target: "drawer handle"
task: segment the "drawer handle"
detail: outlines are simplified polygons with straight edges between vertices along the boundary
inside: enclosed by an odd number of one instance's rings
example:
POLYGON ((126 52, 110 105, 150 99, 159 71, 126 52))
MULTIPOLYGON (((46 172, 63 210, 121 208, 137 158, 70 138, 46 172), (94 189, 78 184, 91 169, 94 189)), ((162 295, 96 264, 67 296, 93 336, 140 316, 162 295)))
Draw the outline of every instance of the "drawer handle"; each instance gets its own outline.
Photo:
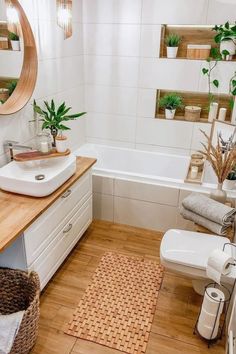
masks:
POLYGON ((73 225, 70 223, 63 231, 63 233, 68 233, 71 229, 73 225))
POLYGON ((70 196, 72 192, 70 189, 66 191, 62 196, 62 198, 66 198, 70 196))

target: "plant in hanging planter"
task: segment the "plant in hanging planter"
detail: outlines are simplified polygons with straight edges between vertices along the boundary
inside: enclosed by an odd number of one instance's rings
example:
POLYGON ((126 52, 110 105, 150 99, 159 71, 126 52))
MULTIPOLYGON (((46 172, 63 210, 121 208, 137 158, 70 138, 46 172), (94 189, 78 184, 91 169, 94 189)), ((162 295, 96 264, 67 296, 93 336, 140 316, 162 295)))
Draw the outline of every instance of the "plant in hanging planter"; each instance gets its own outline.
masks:
POLYGON ((165 37, 165 43, 167 47, 167 58, 176 58, 178 50, 179 45, 181 41, 181 37, 179 35, 172 33, 171 33, 165 37))
POLYGON ((173 94, 167 94, 160 98, 159 101, 159 107, 165 109, 165 118, 168 119, 173 119, 177 108, 183 108, 183 100, 181 96, 176 93, 171 93, 173 94))
MULTIPOLYGON (((45 105, 44 109, 37 105, 35 100, 33 106, 35 112, 39 114, 43 119, 42 129, 49 129, 53 138, 53 146, 56 147, 57 137, 58 135, 58 141, 64 141, 63 147, 65 146, 67 137, 63 136, 63 132, 72 129, 64 124, 64 122, 73 121, 87 113, 84 112, 68 115, 68 113, 72 108, 67 106, 64 101, 57 109, 55 105, 54 100, 51 100, 51 103, 44 101, 44 105, 45 105)), ((59 143, 60 147, 62 145, 59 143)), ((59 146, 59 150, 61 150, 60 148, 59 146)))
POLYGON ((231 26, 229 22, 227 22, 223 25, 215 25, 212 31, 216 31, 217 33, 214 39, 217 44, 220 44, 220 52, 226 60, 231 60, 233 55, 235 55, 236 51, 236 23, 232 25, 231 26))
POLYGON ((19 36, 15 33, 13 32, 9 32, 9 36, 8 34, 9 38, 10 42, 11 42, 12 50, 17 51, 21 50, 20 49, 20 40, 19 36))
POLYGON ((235 188, 236 186, 236 166, 235 164, 232 170, 231 170, 226 179, 224 182, 224 185, 225 189, 231 190, 235 188))
POLYGON ((201 143, 203 147, 203 151, 200 151, 206 158, 208 160, 214 171, 218 181, 218 189, 211 192, 211 198, 221 202, 225 203, 227 195, 225 191, 222 188, 223 184, 227 177, 233 169, 236 163, 236 148, 234 144, 227 144, 228 148, 225 150, 225 144, 222 140, 218 134, 217 142, 216 146, 213 146, 212 142, 209 136, 201 129, 201 132, 207 140, 207 144, 201 143))

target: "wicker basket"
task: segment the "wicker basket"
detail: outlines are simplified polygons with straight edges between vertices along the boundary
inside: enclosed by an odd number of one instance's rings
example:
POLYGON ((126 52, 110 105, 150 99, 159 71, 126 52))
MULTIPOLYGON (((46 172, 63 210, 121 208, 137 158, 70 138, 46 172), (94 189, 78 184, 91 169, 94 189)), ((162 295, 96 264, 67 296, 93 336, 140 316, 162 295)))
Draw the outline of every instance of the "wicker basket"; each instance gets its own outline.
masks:
POLYGON ((195 122, 200 120, 201 108, 202 107, 194 106, 186 106, 185 109, 185 120, 190 121, 191 121, 195 122))
POLYGON ((38 274, 32 271, 29 276, 28 273, 18 270, 0 268, 0 315, 6 315, 25 310, 25 312, 17 335, 16 337, 10 354, 28 354, 36 342, 38 332, 39 310, 39 304, 40 286, 38 274))

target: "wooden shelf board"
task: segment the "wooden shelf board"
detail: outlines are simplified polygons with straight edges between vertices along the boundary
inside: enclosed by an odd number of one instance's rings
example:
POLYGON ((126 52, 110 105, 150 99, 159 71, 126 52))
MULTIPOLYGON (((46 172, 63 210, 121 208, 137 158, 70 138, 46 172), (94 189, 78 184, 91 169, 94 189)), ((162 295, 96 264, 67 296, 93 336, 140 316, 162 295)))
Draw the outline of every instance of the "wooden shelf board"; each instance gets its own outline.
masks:
MULTIPOLYGON (((175 116, 173 120, 176 121, 180 121, 184 122, 183 121, 191 123, 205 123, 212 124, 207 120, 209 119, 201 118, 200 119, 200 120, 192 122, 194 121, 192 121, 186 120, 184 116, 175 116)), ((160 119, 169 121, 171 119, 166 119, 164 115, 158 114, 158 116, 156 116, 156 119, 160 119)))

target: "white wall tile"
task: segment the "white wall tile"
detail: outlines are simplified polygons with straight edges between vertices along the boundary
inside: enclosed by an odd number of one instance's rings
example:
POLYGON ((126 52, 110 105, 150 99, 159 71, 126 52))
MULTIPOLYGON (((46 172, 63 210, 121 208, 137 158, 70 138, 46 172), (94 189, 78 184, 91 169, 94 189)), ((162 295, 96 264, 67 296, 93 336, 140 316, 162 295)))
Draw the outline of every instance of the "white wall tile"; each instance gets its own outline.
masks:
POLYGON ((95 175, 94 174, 92 178, 93 186, 93 191, 94 193, 107 194, 113 195, 113 191, 114 179, 110 177, 101 176, 95 175))
POLYGON ((120 115, 131 116, 135 116, 137 109, 137 103, 138 89, 134 88, 115 87, 94 85, 86 85, 85 90, 86 109, 89 111, 120 115))
POLYGON ((140 66, 140 87, 145 88, 155 88, 177 90, 181 90, 198 91, 198 86, 199 78, 201 67, 200 61, 179 60, 163 59, 146 58, 142 58, 140 66))
POLYGON ((155 117, 156 105, 156 101, 157 91, 154 89, 139 89, 138 94, 138 99, 137 114, 139 117, 148 118, 153 118, 155 117))
POLYGON ((141 37, 140 52, 140 56, 143 57, 151 57, 158 58, 160 54, 161 31, 161 25, 142 25, 141 28, 141 37))
POLYGON ((84 17, 84 22, 87 23, 140 23, 141 18, 141 14, 142 0, 128 0, 130 1, 124 0, 85 0, 84 3, 83 13, 84 17))
POLYGON ((163 205, 125 198, 115 197, 114 200, 114 222, 150 229, 166 232, 170 228, 175 228, 176 226, 177 209, 174 207, 163 205))
POLYGON ((113 221, 113 196, 109 195, 102 194, 98 193, 93 193, 93 218, 96 219, 100 220, 113 221))
POLYGON ((197 0, 199 1, 191 0, 144 0, 143 3, 142 18, 142 22, 146 24, 148 23, 155 24, 202 24, 206 23, 208 0, 197 0))
POLYGON ((114 140, 104 139, 89 137, 86 138, 87 143, 98 144, 111 146, 127 148, 134 149, 135 147, 135 143, 126 142, 114 140))
POLYGON ((236 2, 233 0, 209 0, 209 6, 208 10, 207 23, 210 24, 222 24, 228 21, 232 23, 236 22, 235 21, 236 7, 236 2))
POLYGON ((109 85, 113 86, 134 87, 138 87, 139 65, 139 58, 135 57, 108 56, 94 56, 88 55, 84 57, 85 61, 85 72, 86 84, 109 85))
POLYGON ((109 55, 132 56, 139 56, 140 40, 140 25, 110 24, 84 24, 84 48, 85 54, 92 55, 109 55))
POLYGON ((175 147, 183 149, 190 149, 194 123, 178 121, 170 121, 162 119, 137 119, 137 128, 136 143, 156 145, 170 147, 175 147))
POLYGON ((95 113, 89 113, 87 117, 87 137, 94 137, 102 139, 108 139, 127 142, 132 142, 135 138, 135 131, 136 121, 132 118, 127 117, 115 116, 110 117, 106 115, 95 113))
POLYGON ((162 186, 140 182, 129 181, 116 178, 114 182, 114 195, 117 196, 131 199, 135 199, 145 201, 166 205, 173 206, 177 206, 178 204, 179 190, 175 188, 170 188, 162 186))
POLYGON ((200 130, 203 130, 209 136, 210 136, 211 128, 212 125, 209 123, 195 123, 194 125, 192 141, 191 148, 191 150, 195 150, 195 151, 204 149, 203 148, 200 142, 206 143, 206 140, 204 136, 201 132, 200 130))
MULTIPOLYGON (((222 62, 218 62, 217 66, 213 70, 211 76, 211 81, 215 80, 216 78, 219 82, 219 87, 218 89, 211 85, 211 92, 215 94, 216 95, 219 93, 223 93, 228 94, 229 92, 229 84, 230 80, 234 74, 236 66, 235 67, 235 62, 231 62, 223 61, 222 62)), ((199 87, 199 91, 204 92, 208 92, 208 83, 207 76, 203 75, 202 73, 202 69, 203 67, 208 68, 208 67, 207 63, 202 63, 200 73, 199 87)))
POLYGON ((188 149, 172 148, 170 147, 146 144, 136 144, 135 148, 139 150, 140 150, 163 153, 175 155, 189 156, 190 152, 190 150, 188 149))

